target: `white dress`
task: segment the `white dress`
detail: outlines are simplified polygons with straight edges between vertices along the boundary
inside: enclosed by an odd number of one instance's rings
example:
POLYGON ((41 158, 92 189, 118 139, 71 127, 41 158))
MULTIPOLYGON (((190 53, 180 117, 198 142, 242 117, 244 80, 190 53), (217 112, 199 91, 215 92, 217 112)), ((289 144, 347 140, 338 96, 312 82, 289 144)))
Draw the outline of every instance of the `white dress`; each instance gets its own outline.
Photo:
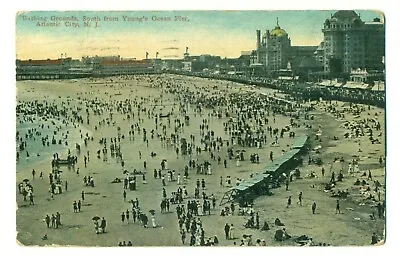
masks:
POLYGON ((151 219, 153 228, 157 227, 155 219, 155 216, 151 216, 151 219))
POLYGON ((353 167, 352 169, 352 165, 350 162, 348 169, 348 174, 352 174, 353 172, 352 171, 353 167))
POLYGON ((357 173, 359 172, 359 166, 356 164, 354 167, 354 172, 357 173))
POLYGON ((234 228, 231 224, 229 232, 229 237, 230 239, 234 239, 234 228))

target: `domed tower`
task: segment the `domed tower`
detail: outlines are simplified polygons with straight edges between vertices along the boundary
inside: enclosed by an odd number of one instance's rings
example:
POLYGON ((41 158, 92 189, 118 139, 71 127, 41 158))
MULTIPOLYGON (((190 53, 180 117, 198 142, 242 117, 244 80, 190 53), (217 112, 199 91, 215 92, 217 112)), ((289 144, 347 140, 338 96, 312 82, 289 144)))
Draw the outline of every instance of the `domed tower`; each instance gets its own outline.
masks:
POLYGON ((269 71, 277 71, 286 67, 289 60, 290 55, 291 41, 286 31, 279 26, 279 21, 277 17, 277 23, 274 29, 270 31, 267 30, 265 34, 265 42, 267 51, 266 54, 266 64, 269 71))

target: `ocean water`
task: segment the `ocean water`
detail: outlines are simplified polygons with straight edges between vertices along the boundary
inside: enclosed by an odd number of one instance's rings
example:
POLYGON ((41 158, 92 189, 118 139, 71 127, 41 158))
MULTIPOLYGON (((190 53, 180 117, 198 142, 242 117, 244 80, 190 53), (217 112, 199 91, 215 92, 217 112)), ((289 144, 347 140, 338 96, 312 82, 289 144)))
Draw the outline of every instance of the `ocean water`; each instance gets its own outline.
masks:
POLYGON ((87 132, 89 136, 92 136, 92 132, 84 127, 79 125, 75 128, 72 124, 67 125, 60 120, 52 119, 45 119, 38 117, 31 117, 31 119, 21 116, 17 116, 16 126, 16 130, 19 134, 19 138, 22 138, 22 143, 20 139, 16 140, 16 152, 19 152, 19 159, 16 160, 16 168, 17 172, 23 169, 28 168, 42 162, 48 162, 49 169, 51 169, 51 161, 53 157, 53 154, 58 153, 60 158, 66 158, 69 148, 72 155, 77 155, 76 147, 76 143, 80 144, 81 148, 81 152, 84 152, 84 139, 87 132), (19 145, 26 141, 27 146, 22 150, 19 149, 19 145), (34 130, 32 137, 25 138, 29 130, 34 130), (47 136, 48 138, 44 147, 42 143, 42 138, 47 136), (57 143, 52 145, 52 138, 54 137, 57 143), (61 138, 62 144, 58 143, 61 138), (47 141, 49 141, 49 146, 47 146, 47 141), (67 140, 68 145, 64 144, 67 140), (27 152, 29 153, 29 157, 27 157, 27 152), (83 136, 81 139, 81 133, 83 136))

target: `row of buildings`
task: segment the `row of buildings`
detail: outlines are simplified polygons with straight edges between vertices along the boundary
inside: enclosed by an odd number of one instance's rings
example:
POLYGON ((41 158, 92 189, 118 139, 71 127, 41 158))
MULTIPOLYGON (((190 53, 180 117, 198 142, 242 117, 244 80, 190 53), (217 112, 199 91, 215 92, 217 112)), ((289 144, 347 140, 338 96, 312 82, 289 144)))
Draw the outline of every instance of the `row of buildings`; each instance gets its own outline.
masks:
POLYGON ((323 41, 318 45, 312 46, 295 46, 291 44, 291 39, 286 30, 280 27, 278 19, 275 27, 271 30, 266 30, 262 35, 261 30, 256 30, 256 42, 255 49, 250 51, 243 51, 239 57, 234 59, 222 59, 218 56, 203 55, 190 57, 187 48, 183 60, 173 67, 184 71, 201 72, 208 71, 217 74, 231 74, 255 76, 265 76, 273 78, 289 79, 300 78, 305 81, 337 78, 341 81, 347 80, 357 82, 365 82, 377 80, 384 80, 385 34, 385 25, 378 17, 371 21, 362 21, 360 15, 350 10, 342 10, 336 12, 328 18, 322 24, 323 41))
POLYGON ((130 74, 157 73, 165 70, 174 71, 207 72, 213 74, 229 74, 255 76, 265 76, 273 78, 299 78, 306 81, 323 79, 340 78, 365 82, 370 78, 384 80, 385 32, 384 23, 377 18, 370 22, 362 21, 359 14, 353 11, 346 10, 336 12, 322 24, 323 41, 317 46, 293 46, 289 35, 279 24, 278 19, 275 28, 267 30, 261 35, 261 30, 256 30, 256 45, 254 50, 244 51, 236 58, 225 58, 205 54, 196 56, 190 55, 187 47, 182 59, 149 59, 146 52, 146 59, 139 60, 117 56, 103 56, 83 57, 79 60, 65 57, 53 60, 16 60, 17 79, 36 79, 61 78, 130 74))
POLYGON ((364 81, 373 80, 384 80, 385 34, 385 25, 378 17, 371 21, 362 21, 360 15, 349 9, 336 12, 328 18, 322 24, 323 41, 317 46, 292 46, 289 34, 279 24, 278 19, 275 27, 271 30, 266 30, 262 35, 261 30, 256 30, 256 45, 254 50, 242 52, 240 57, 233 59, 223 59, 213 56, 189 56, 187 51, 185 57, 185 70, 192 71, 213 70, 217 73, 240 74, 259 76, 267 76, 273 78, 290 78, 299 77, 306 81, 313 80, 338 78, 336 79, 364 81))
POLYGON ((286 31, 280 27, 278 21, 275 28, 271 31, 267 30, 262 36, 260 30, 256 31, 257 40, 256 43, 256 61, 252 61, 254 65, 260 66, 268 73, 286 74, 289 66, 293 74, 298 75, 306 74, 306 79, 311 76, 319 78, 340 77, 349 79, 352 73, 363 71, 376 78, 382 78, 384 74, 385 36, 385 32, 384 23, 377 18, 370 22, 362 21, 359 14, 354 11, 346 10, 342 10, 335 13, 323 23, 322 31, 324 36, 323 41, 317 46, 292 46, 290 37, 286 31))
POLYGON ((75 78, 93 76, 105 76, 129 74, 155 73, 154 61, 148 59, 142 60, 128 59, 124 59, 119 56, 95 56, 93 57, 84 57, 80 60, 67 57, 55 59, 35 60, 16 60, 16 74, 17 80, 38 79, 52 79, 75 78))

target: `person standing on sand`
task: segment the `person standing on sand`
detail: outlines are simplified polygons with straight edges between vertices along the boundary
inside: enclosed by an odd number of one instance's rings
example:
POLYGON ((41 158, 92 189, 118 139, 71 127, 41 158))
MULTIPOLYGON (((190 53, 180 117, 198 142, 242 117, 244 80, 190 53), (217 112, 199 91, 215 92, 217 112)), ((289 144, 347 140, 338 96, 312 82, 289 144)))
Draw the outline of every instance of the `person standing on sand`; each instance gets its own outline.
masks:
POLYGON ((300 192, 298 196, 298 200, 297 204, 300 204, 302 207, 302 192, 300 192))
POLYGON ((234 232, 234 228, 233 224, 231 224, 229 230, 229 239, 231 239, 231 240, 235 238, 234 232))
POLYGON ((372 181, 372 175, 370 170, 368 170, 368 178, 367 179, 372 181))
POLYGON ((129 211, 127 208, 126 213, 126 219, 129 225, 129 211))
POLYGON ((155 218, 155 215, 153 215, 151 216, 152 226, 154 228, 158 227, 157 226, 155 218))
POLYGON ((336 204, 336 214, 338 214, 339 213, 340 215, 340 204, 339 199, 337 199, 336 204))
POLYGON ((58 211, 55 216, 55 221, 56 219, 55 224, 55 228, 58 228, 61 224, 60 220, 61 218, 60 214, 58 211))
POLYGON ((181 238, 182 244, 185 244, 186 234, 185 230, 182 229, 180 233, 181 233, 181 238))
POLYGON ((240 159, 238 158, 236 162, 236 166, 239 167, 240 167, 240 159))
POLYGON ((69 182, 65 181, 65 189, 66 193, 68 189, 68 183, 69 182))
POLYGON ((83 202, 85 199, 85 193, 82 189, 81 196, 83 202))
POLYGON ((287 201, 287 207, 288 209, 291 204, 292 202, 291 197, 290 195, 287 201))
POLYGON ((30 203, 28 204, 33 205, 34 205, 34 199, 33 194, 31 191, 29 195, 30 203))
POLYGON ((75 200, 73 203, 73 212, 76 213, 77 213, 77 208, 78 210, 77 206, 77 202, 75 200))
POLYGON ((132 214, 133 222, 136 223, 136 217, 137 213, 136 215, 136 209, 134 208, 132 208, 132 214))
POLYGON ((105 221, 104 216, 101 221, 100 228, 101 226, 102 232, 103 233, 105 233, 106 223, 106 219, 105 221))
POLYGON ((312 214, 315 214, 316 208, 317 206, 315 200, 312 205, 312 214))
POLYGON ((224 229, 226 239, 230 239, 229 238, 230 227, 228 223, 226 223, 224 229))
POLYGON ((82 211, 81 210, 81 200, 78 200, 77 206, 78 208, 78 212, 82 211))
POLYGON ((331 179, 330 178, 330 183, 334 183, 335 181, 335 174, 336 173, 332 172, 331 179))
POLYGON ((121 218, 122 224, 125 220, 125 214, 123 211, 121 214, 121 218))
POLYGON ((234 203, 232 202, 230 206, 231 210, 231 214, 234 215, 235 207, 234 203))
POLYGON ((143 214, 143 221, 142 219, 144 228, 147 228, 148 226, 148 219, 147 215, 143 214))
POLYGON ((51 226, 52 228, 56 228, 56 218, 54 214, 52 214, 51 219, 51 226))
POLYGON ((170 205, 169 199, 167 197, 166 202, 166 208, 168 213, 169 213, 170 205))
POLYGON ((47 228, 50 228, 50 222, 51 220, 49 215, 47 214, 45 218, 45 223, 46 221, 47 228))
POLYGON ((97 219, 95 222, 94 220, 95 229, 95 233, 98 234, 99 234, 99 223, 97 219))
POLYGON ((124 203, 126 200, 126 196, 127 194, 125 190, 123 191, 123 195, 124 203))

